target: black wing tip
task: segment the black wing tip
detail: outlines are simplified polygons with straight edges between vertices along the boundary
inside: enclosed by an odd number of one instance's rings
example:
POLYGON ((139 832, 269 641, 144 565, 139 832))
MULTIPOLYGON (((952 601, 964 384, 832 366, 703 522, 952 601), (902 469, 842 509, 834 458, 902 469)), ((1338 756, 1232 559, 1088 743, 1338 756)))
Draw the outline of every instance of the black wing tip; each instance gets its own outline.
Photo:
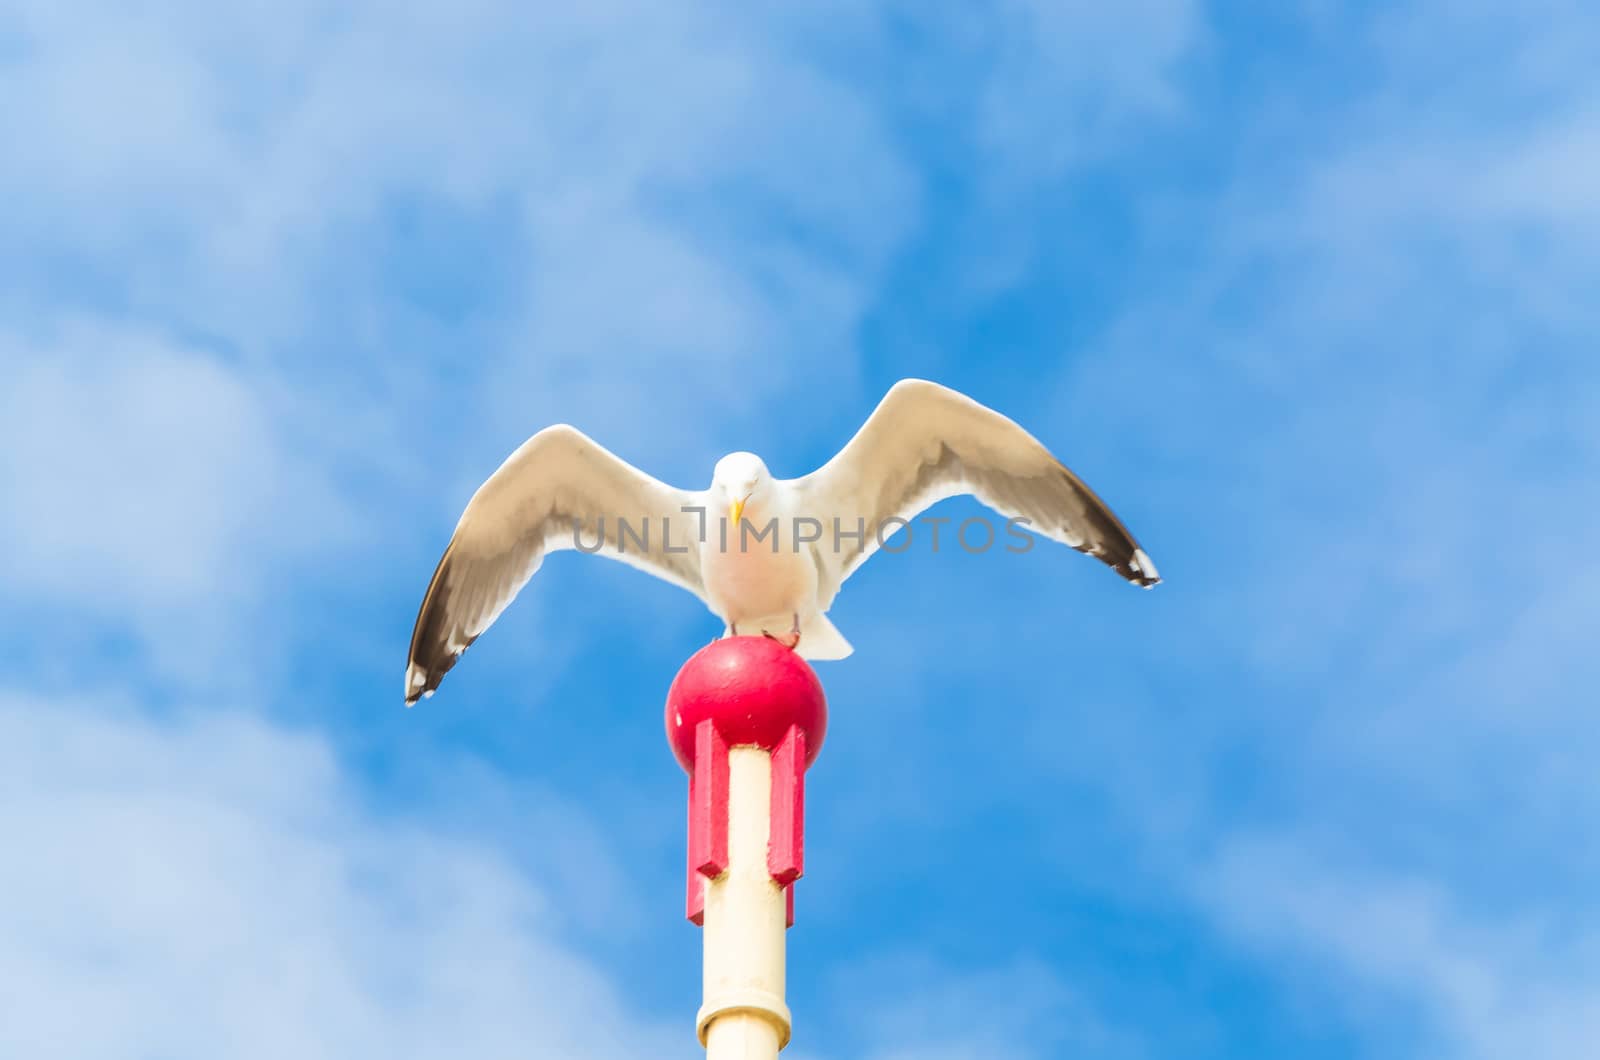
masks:
POLYGON ((413 660, 407 667, 405 686, 405 706, 411 707, 424 698, 430 697, 437 688, 443 675, 442 671, 431 668, 426 668, 413 660))
POLYGON ((1135 547, 1131 557, 1124 563, 1116 567, 1119 574, 1138 587, 1149 589, 1161 583, 1162 579, 1153 562, 1142 548, 1135 547))
POLYGON ((1140 588, 1149 589, 1161 584, 1163 580, 1147 553, 1135 544, 1122 558, 1101 544, 1072 545, 1078 551, 1098 559, 1125 580, 1140 588))
POLYGON ((433 662, 427 664, 413 656, 407 668, 405 682, 405 703, 407 707, 413 706, 421 699, 431 697, 439 686, 446 673, 451 670, 474 637, 469 640, 468 644, 457 650, 443 655, 433 662))

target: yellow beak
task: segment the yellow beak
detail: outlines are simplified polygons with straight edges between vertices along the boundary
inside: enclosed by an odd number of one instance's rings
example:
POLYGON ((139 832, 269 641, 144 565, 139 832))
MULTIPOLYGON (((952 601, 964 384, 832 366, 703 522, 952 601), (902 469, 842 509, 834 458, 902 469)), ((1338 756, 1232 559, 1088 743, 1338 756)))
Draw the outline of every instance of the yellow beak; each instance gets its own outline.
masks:
POLYGON ((729 509, 730 525, 735 527, 739 526, 746 500, 737 500, 732 502, 729 509))

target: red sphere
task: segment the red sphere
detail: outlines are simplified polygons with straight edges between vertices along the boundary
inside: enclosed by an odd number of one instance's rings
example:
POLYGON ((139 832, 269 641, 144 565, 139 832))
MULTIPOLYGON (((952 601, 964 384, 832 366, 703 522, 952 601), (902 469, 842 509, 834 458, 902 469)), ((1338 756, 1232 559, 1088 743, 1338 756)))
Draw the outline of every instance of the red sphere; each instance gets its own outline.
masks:
POLYGON ((666 732, 677 759, 687 772, 692 768, 696 727, 703 719, 712 718, 728 746, 752 745, 775 749, 793 724, 806 733, 806 766, 813 761, 824 739, 827 716, 825 696, 815 672, 798 654, 769 637, 737 636, 717 640, 694 654, 681 668, 669 689, 665 714, 666 732))

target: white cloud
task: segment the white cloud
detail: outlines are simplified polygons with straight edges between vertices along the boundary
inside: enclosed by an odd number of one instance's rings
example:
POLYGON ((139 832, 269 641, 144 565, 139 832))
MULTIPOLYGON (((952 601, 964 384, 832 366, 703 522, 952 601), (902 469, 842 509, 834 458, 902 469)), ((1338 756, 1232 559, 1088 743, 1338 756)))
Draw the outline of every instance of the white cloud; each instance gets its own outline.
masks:
MULTIPOLYGON (((1281 84, 1292 128, 1274 107, 1244 111, 1236 176, 1221 195, 1158 204, 1152 219, 1184 214, 1209 248, 1202 272, 1147 269, 1164 284, 1134 301, 1063 387, 1063 418, 1105 426, 1098 436, 1151 438, 1147 469, 1174 472, 1174 487, 1209 513, 1196 538, 1195 573, 1229 573, 1228 598, 1239 600, 1262 670, 1304 674, 1309 666, 1350 670, 1352 652, 1384 653, 1383 641, 1437 642, 1450 635, 1495 636, 1494 620, 1587 575, 1586 547, 1600 514, 1583 488, 1600 452, 1600 363, 1589 353, 1600 310, 1587 282, 1600 260, 1592 212, 1571 187, 1588 172, 1596 136, 1589 62, 1569 42, 1597 40, 1600 24, 1564 1, 1529 11, 1429 3, 1404 6, 1341 27, 1353 62, 1371 76, 1331 104, 1320 98, 1321 76, 1281 84), (1248 576, 1210 558, 1224 551, 1249 560, 1248 576), (1188 424, 1184 431, 1145 431, 1141 425, 1160 418, 1188 424), (1318 600, 1286 622, 1286 601, 1318 600), (1197 447, 1219 456, 1206 468, 1191 459, 1197 447), (1132 379, 1140 381, 1140 402, 1124 399, 1132 379)), ((1164 233, 1149 240, 1153 256, 1170 249, 1164 233)))
POLYGON ((221 603, 256 593, 265 574, 264 554, 288 555, 345 535, 344 514, 324 476, 283 434, 277 409, 261 387, 217 358, 147 330, 82 321, 41 337, 0 333, 0 352, 8 366, 7 386, 0 393, 0 445, 11 457, 0 468, 0 489, 9 501, 0 512, 0 545, 11 559, 5 579, 12 592, 37 593, 97 614, 177 604, 221 603))
POLYGON ((1572 1060, 1591 1056, 1600 1034, 1600 979, 1593 974, 1600 954, 1600 934, 1571 927, 1548 915, 1497 918, 1462 909, 1447 889, 1425 879, 1384 872, 1366 872, 1321 859, 1281 841, 1236 839, 1199 878, 1202 899, 1225 929, 1252 948, 1296 962, 1299 987, 1322 998, 1341 993, 1355 1014, 1382 995, 1417 1006, 1453 1056, 1477 1059, 1531 1057, 1572 1060), (1340 988, 1330 992, 1323 976, 1330 970, 1339 977, 1340 988))
POLYGON ((995 75, 985 88, 978 142, 1009 170, 1005 184, 1057 178, 1071 163, 1095 156, 1122 141, 1140 120, 1179 112, 1184 104, 1177 77, 1179 61, 1195 47, 1201 34, 1201 6, 1189 0, 1147 0, 1110 7, 1091 3, 1008 0, 994 20, 995 75))
MULTIPOLYGON (((1149 541, 1169 580, 1163 631, 1194 654, 1190 666, 1231 693, 1196 703, 1182 687, 1115 692, 1086 742, 1112 746, 1069 767, 1106 789, 1167 885, 1181 894, 1201 861, 1200 907, 1302 999, 1344 1023, 1376 1054, 1396 1055, 1417 1017, 1434 1038, 1419 1055, 1584 1057, 1600 1035, 1593 769, 1600 729, 1588 692, 1597 677, 1589 636, 1600 574, 1592 543, 1600 533, 1600 373, 1592 339, 1600 314, 1590 281, 1600 257, 1592 207, 1573 189, 1593 167, 1592 48, 1600 23, 1579 7, 1556 13, 1428 3, 1378 28, 1344 25, 1341 46, 1364 79, 1330 107, 1322 74, 1276 85, 1291 128, 1267 108, 1244 111, 1233 183, 1215 198, 1184 190, 1149 217, 1177 217, 1208 246, 1202 272, 1134 267, 1155 278, 1063 388, 1062 417, 1093 437, 1149 439, 1145 466, 1161 481, 1160 502, 1186 532, 1170 557, 1149 541)), ((1160 231, 1146 252, 1164 255, 1175 244, 1160 231)))
MULTIPOLYGON (((647 467, 688 483, 806 374, 848 384, 855 331, 886 265, 921 220, 921 188, 883 114, 830 66, 805 63, 793 41, 717 11, 614 3, 573 12, 483 3, 362 10, 309 1, 298 6, 169 4, 152 16, 33 3, 0 76, 0 140, 28 146, 0 164, 0 195, 30 208, 0 213, 14 316, 44 325, 8 339, 0 437, 10 454, 49 446, 49 458, 0 467, 7 590, 100 616, 126 608, 157 617, 191 646, 225 611, 218 584, 248 597, 327 541, 282 516, 362 520, 397 536, 431 524, 430 549, 481 475, 537 425, 572 418, 647 467), (465 286, 459 318, 440 315, 383 273, 396 209, 492 231, 418 286, 465 286), (81 301, 146 322, 60 326, 81 301), (511 260, 480 270, 475 254, 491 246, 511 260), (305 450, 349 489, 340 501, 305 450)), ((1596 318, 1578 263, 1593 262, 1593 115, 1570 103, 1570 72, 1593 64, 1583 33, 1516 31, 1516 61, 1439 79, 1441 6, 1427 6, 1393 37, 1395 87, 1303 132, 1304 157, 1260 135, 1222 207, 1197 220, 1183 202, 1184 238, 1214 239, 1219 269, 1127 307, 1128 325, 1070 381, 1076 436, 1169 447, 1166 488, 1145 490, 1154 514, 1205 505, 1169 589, 1227 579, 1176 642, 1203 641, 1260 682, 1208 719, 1149 706, 1082 740, 1084 777, 1116 764, 1114 787, 1150 813, 1138 824, 1187 848, 1221 827, 1210 804, 1224 772, 1259 766, 1312 829, 1364 831, 1373 810, 1347 794, 1403 787, 1384 824, 1408 836, 1435 835, 1433 810, 1493 801, 1475 836, 1536 835, 1538 860, 1585 881, 1570 809, 1593 802, 1588 766, 1600 736, 1571 691, 1597 569, 1585 557, 1597 524, 1581 490, 1600 448, 1593 366, 1562 364, 1561 384, 1512 395, 1515 358, 1551 357, 1596 318), (1561 105, 1467 141, 1485 92, 1532 82, 1561 105), (1284 693, 1283 682, 1331 674, 1325 701, 1284 693), (1227 473, 1205 482, 1191 455, 1204 448, 1227 473), (1471 659, 1445 671, 1422 648, 1471 659), (1159 416, 1189 428, 1141 430, 1159 416)), ((594 970, 523 921, 540 895, 482 848, 374 821, 316 743, 254 722, 51 716, 57 704, 12 699, 1 776, 22 775, 23 808, 76 833, 18 832, 44 852, 20 879, 35 911, 0 934, 24 947, 0 966, 32 1006, 8 1052, 69 1026, 80 1055, 124 1055, 58 1006, 105 1009, 107 1031, 181 1057, 247 1033, 294 1055, 444 1051, 441 1027, 474 1027, 492 1056, 537 1017, 558 1037, 573 1023, 522 996, 552 973, 607 996, 594 970), (175 994, 206 1018, 163 1013, 175 994)), ((1559 978, 1593 943, 1547 944, 1543 924, 1501 933, 1484 907, 1406 860, 1366 874, 1244 843, 1220 861, 1206 905, 1237 937, 1336 967, 1353 987, 1414 1000, 1450 1040, 1490 1057, 1515 1037, 1563 1056, 1569 1028, 1594 1029, 1591 981, 1559 978)), ((1007 195, 1184 106, 1170 86, 1201 32, 1194 4, 1156 2, 1122 10, 1013 4, 1005 19, 957 19, 940 57, 995 57, 993 79, 927 77, 919 120, 967 99, 994 211, 1035 224, 1007 195)), ((1031 1029, 1077 1004, 1068 988, 1029 967, 989 974, 928 973, 919 997, 859 1029, 884 1058, 909 1039, 923 1057, 1053 1055, 1034 1038, 973 1029, 994 1012, 1031 1029)), ((1027 254, 1029 232, 972 254, 1002 284, 1027 254)))
POLYGON ((67 18, 52 4, 22 12, 19 58, 0 71, 5 95, 31 102, 0 117, 3 138, 32 145, 0 170, 0 190, 33 205, 0 221, 12 239, 42 244, 55 259, 139 262, 103 278, 126 304, 189 328, 225 335, 244 355, 304 366, 326 340, 368 355, 323 380, 347 398, 376 382, 394 400, 448 415, 462 392, 529 430, 554 410, 592 419, 609 412, 610 399, 659 399, 663 383, 686 395, 697 380, 735 372, 712 396, 736 395, 745 406, 789 380, 797 351, 848 367, 852 327, 886 257, 918 215, 918 187, 873 114, 847 86, 809 65, 751 16, 709 4, 661 8, 622 0, 577 9, 492 3, 356 8, 307 0, 287 10, 174 2, 135 17, 113 4, 67 18), (412 306, 384 277, 384 236, 400 209, 453 213, 457 224, 490 224, 496 253, 509 256, 507 288, 469 298, 475 316, 499 323, 419 349, 399 328, 412 306), (389 365, 372 355, 399 345, 411 356, 389 365), (621 364, 646 370, 645 378, 617 379, 621 364), (440 375, 467 377, 466 387, 440 386, 440 375), (522 403, 501 411, 498 396, 510 391, 522 403))
POLYGON ((1036 1060, 1066 1055, 1109 1058, 1139 1055, 1132 1039, 1106 1026, 1087 1003, 1044 962, 1025 958, 998 967, 945 966, 922 954, 902 953, 857 958, 834 976, 830 990, 842 1022, 831 1031, 848 1030, 850 1038, 861 1043, 858 1055, 865 1060, 1036 1060))
POLYGON ((145 650, 123 675, 132 679, 147 664, 163 678, 237 684, 273 664, 288 638, 254 629, 282 580, 315 568, 364 533, 317 451, 293 430, 301 402, 259 374, 153 329, 79 317, 49 328, 0 330, 0 353, 8 367, 6 386, 0 393, 0 446, 9 456, 0 466, 0 549, 9 559, 0 571, 0 583, 11 605, 0 625, 17 650, 12 664, 67 677, 100 659, 107 643, 130 638, 145 650))
POLYGON ((212 711, 159 720, 115 705, 9 696, 0 699, 0 829, 8 838, 4 860, 7 900, 0 909, 0 995, 6 999, 0 1054, 29 1058, 220 1057, 578 1057, 693 1056, 698 1048, 684 1019, 655 1025, 624 1000, 606 974, 558 940, 558 908, 490 848, 374 816, 321 739, 238 714, 212 711))
MULTIPOLYGON (((33 457, 1 470, 0 540, 12 548, 5 584, 56 611, 74 607, 162 647, 172 668, 259 671, 285 640, 285 629, 251 607, 296 585, 297 562, 323 570, 380 539, 415 557, 417 589, 469 491, 522 439, 550 421, 574 421, 656 473, 693 484, 802 370, 826 380, 851 376, 854 328, 887 256, 918 216, 918 188, 873 114, 855 94, 744 15, 709 6, 663 8, 621 0, 578 10, 499 3, 352 7, 320 1, 226 7, 173 0, 133 14, 113 3, 67 13, 53 3, 11 8, 0 94, 27 105, 0 109, 0 140, 29 146, 0 164, 0 197, 30 206, 0 214, 0 274, 6 281, 4 356, 21 369, 3 405, 6 449, 33 457)), ((357 593, 380 576, 371 564, 347 565, 342 584, 357 593)))
MULTIPOLYGON (((231 594, 285 582, 285 558, 312 538, 317 562, 335 563, 353 541, 391 540, 426 565, 472 488, 521 440, 548 421, 572 421, 663 478, 699 486, 714 454, 769 438, 773 396, 799 391, 829 395, 854 384, 856 332, 893 257, 922 221, 922 180, 910 165, 894 93, 873 95, 873 76, 830 61, 839 45, 889 54, 882 13, 810 15, 612 0, 580 10, 490 2, 349 7, 320 0, 224 6, 169 0, 134 14, 119 5, 15 5, 0 93, 28 104, 0 110, 0 141, 29 145, 0 164, 0 195, 30 208, 0 213, 0 273, 10 281, 5 313, 28 332, 11 343, 30 364, 73 345, 63 368, 32 369, 29 428, 61 440, 60 460, 18 475, 37 502, 73 516, 63 536, 17 520, 8 529, 38 561, 18 581, 102 609, 202 598, 221 615, 231 594), (88 423, 93 392, 129 385, 116 371, 98 382, 97 342, 147 360, 125 374, 166 381, 137 391, 146 403, 88 423), (116 539, 102 542, 68 470, 118 502, 116 539), (353 539, 307 534, 337 507, 353 539), (207 413, 175 415, 197 398, 182 388, 216 391, 207 413), (137 427, 137 438, 108 463, 92 455, 137 427)), ((1162 1, 1137 14, 1139 49, 1100 47, 1125 25, 1081 4, 1068 18, 1018 7, 971 26, 960 16, 938 27, 963 71, 994 88, 992 112, 1014 124, 1037 105, 1091 97, 1087 110, 1121 115, 1149 110, 1190 32, 1192 5, 1162 1)), ((982 121, 965 101, 951 124, 982 121)), ((147 626, 186 625, 160 613, 147 626)))

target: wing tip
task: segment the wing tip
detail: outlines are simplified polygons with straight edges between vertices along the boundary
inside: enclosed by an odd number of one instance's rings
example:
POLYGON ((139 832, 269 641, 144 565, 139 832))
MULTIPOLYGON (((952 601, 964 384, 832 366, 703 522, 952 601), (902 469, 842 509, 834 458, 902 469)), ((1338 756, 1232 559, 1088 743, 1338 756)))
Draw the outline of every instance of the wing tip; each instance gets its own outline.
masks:
POLYGON ((1155 565, 1147 553, 1141 548, 1136 548, 1128 564, 1128 576, 1130 581, 1142 588, 1149 589, 1161 583, 1162 579, 1155 565))
POLYGON ((415 705, 421 699, 431 697, 438 685, 440 675, 431 677, 418 663, 413 662, 407 667, 405 685, 405 704, 408 708, 415 705))

